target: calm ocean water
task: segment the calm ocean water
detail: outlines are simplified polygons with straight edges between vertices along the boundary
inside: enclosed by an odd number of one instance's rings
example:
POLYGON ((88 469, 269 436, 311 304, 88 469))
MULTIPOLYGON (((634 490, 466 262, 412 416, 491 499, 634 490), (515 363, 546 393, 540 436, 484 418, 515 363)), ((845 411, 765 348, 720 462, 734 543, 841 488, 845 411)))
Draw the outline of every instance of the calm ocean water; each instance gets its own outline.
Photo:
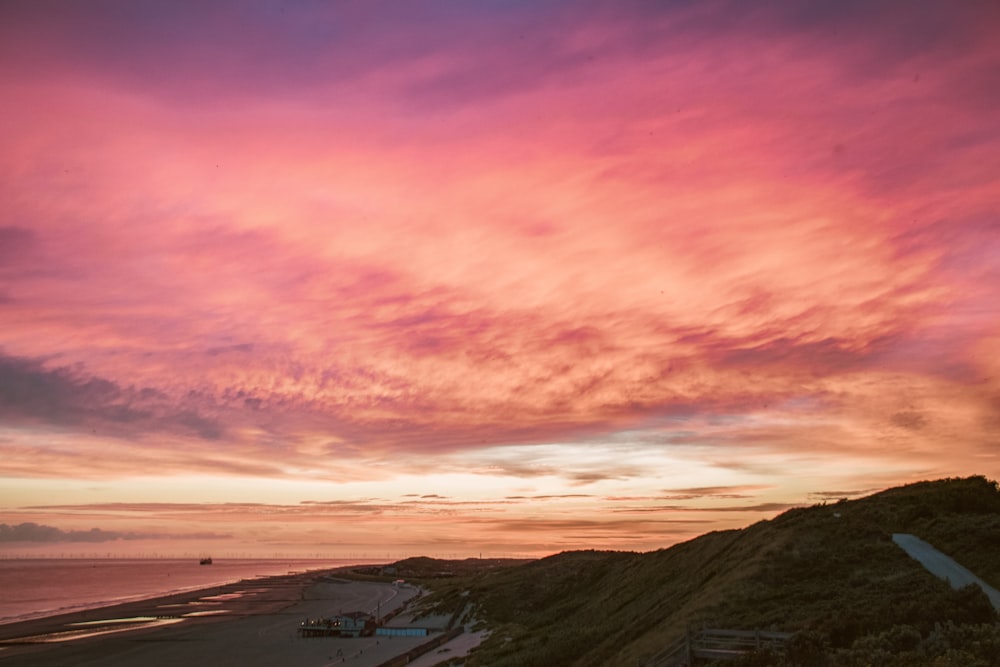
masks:
POLYGON ((342 560, 216 560, 214 564, 203 566, 191 559, 0 559, 0 623, 7 623, 61 613, 200 588, 256 577, 330 568, 359 563, 358 559, 342 560))

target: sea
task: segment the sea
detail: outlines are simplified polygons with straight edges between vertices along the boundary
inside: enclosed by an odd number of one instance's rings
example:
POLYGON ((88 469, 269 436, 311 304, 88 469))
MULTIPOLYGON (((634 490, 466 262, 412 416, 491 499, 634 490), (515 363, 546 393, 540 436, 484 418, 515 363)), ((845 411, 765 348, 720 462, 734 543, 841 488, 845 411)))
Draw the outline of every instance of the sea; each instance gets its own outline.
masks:
POLYGON ((4 624, 214 586, 246 579, 354 565, 366 561, 355 559, 308 560, 248 559, 217 559, 210 565, 200 565, 198 559, 52 559, 0 559, 0 624, 4 624))

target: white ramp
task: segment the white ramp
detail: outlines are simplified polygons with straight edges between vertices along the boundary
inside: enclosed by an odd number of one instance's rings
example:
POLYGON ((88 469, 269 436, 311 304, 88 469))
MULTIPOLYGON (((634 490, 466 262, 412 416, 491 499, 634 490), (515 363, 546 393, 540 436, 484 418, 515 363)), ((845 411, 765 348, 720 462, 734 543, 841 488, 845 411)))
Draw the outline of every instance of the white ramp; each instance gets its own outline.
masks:
POLYGON ((988 584, 964 567, 926 542, 910 534, 893 534, 891 539, 910 556, 919 562, 931 573, 949 582, 954 589, 958 589, 973 583, 979 586, 986 594, 994 608, 1000 612, 1000 592, 988 584))

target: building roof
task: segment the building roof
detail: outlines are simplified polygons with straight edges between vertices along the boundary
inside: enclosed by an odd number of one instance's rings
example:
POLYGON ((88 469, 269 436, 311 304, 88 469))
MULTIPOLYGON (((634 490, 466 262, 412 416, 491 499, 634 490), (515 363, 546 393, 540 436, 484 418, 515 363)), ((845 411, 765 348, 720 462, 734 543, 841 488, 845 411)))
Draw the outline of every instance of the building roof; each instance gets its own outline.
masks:
POLYGON ((344 618, 350 618, 354 620, 358 620, 364 618, 368 618, 372 616, 366 612, 358 611, 349 612, 338 614, 339 617, 344 618))

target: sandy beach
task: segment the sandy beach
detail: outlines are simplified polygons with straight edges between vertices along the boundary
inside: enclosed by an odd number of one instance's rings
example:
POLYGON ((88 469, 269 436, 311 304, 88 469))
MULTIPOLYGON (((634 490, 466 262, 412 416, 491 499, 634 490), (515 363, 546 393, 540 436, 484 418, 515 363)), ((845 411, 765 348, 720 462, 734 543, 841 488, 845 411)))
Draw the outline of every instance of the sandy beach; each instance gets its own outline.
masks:
MULTIPOLYGON (((329 617, 341 612, 360 611, 385 614, 399 609, 420 593, 416 588, 385 583, 348 581, 314 572, 251 580, 193 592, 0 626, 0 666, 33 666, 172 667, 178 665, 216 665, 220 666, 291 665, 306 667, 346 664, 355 667, 375 667, 426 642, 444 629, 445 618, 412 619, 402 614, 391 625, 409 625, 431 629, 431 637, 301 638, 297 629, 305 618, 329 617)), ((448 649, 441 652, 439 661, 461 652, 448 649)), ((452 645, 460 649, 468 640, 452 645)))

